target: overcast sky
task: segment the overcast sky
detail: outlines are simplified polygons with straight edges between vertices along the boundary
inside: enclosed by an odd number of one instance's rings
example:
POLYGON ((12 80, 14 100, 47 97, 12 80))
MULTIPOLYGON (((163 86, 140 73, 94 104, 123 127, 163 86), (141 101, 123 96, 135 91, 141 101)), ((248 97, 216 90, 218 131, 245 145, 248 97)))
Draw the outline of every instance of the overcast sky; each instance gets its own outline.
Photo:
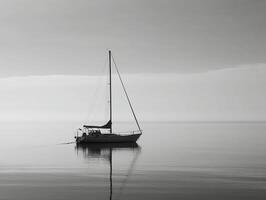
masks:
MULTIPOLYGON (((138 1, 120 0, 7 0, 0 2, 0 120, 61 120, 65 119, 82 121, 97 120, 104 120, 103 114, 106 113, 107 91, 100 90, 99 86, 106 89, 106 82, 100 80, 107 71, 107 49, 111 48, 122 75, 137 114, 141 120, 152 121, 167 121, 180 120, 211 121, 266 120, 266 55, 266 1, 258 0, 145 0, 138 1), (98 96, 95 106, 96 95, 94 91, 100 91, 98 96), (93 112, 102 116, 91 116, 93 112)), ((119 121, 132 119, 120 87, 114 83, 114 119, 119 121)))
POLYGON ((112 49, 122 72, 133 73, 185 73, 196 72, 229 67, 236 67, 248 64, 266 63, 266 1, 262 0, 134 0, 39 0, 1 0, 0 5, 0 76, 48 75, 53 74, 89 75, 98 74, 107 61, 106 56, 108 48, 112 49))

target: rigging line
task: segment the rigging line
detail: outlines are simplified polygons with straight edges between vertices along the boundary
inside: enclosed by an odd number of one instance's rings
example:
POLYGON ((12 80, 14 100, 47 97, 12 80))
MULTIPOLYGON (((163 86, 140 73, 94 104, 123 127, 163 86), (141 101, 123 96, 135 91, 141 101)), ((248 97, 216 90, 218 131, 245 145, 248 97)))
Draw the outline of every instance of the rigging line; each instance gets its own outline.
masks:
POLYGON ((93 121, 94 118, 95 120, 96 113, 96 109, 99 105, 99 99, 101 99, 100 93, 103 89, 103 85, 101 84, 100 84, 105 78, 105 74, 107 74, 106 64, 104 64, 104 65, 101 69, 100 67, 100 71, 99 75, 94 76, 96 77, 92 84, 96 83, 94 84, 96 85, 95 87, 90 93, 90 97, 88 98, 92 101, 90 101, 88 107, 89 105, 88 116, 88 122, 93 121), (95 99, 96 99, 98 100, 96 101, 95 99))
POLYGON ((135 120, 140 132, 142 132, 136 116, 133 109, 132 105, 126 90, 120 74, 118 68, 114 59, 113 55, 111 55, 113 62, 115 66, 115 68, 116 70, 121 83, 125 94, 127 98, 127 100, 131 109, 133 115, 135 120))
POLYGON ((126 175, 124 180, 123 181, 119 190, 119 192, 116 199, 119 200, 122 194, 123 190, 126 185, 129 178, 132 174, 135 168, 135 166, 137 162, 139 156, 141 152, 141 149, 138 147, 137 146, 136 152, 134 156, 132 162, 131 160, 130 166, 127 172, 127 175, 126 175))

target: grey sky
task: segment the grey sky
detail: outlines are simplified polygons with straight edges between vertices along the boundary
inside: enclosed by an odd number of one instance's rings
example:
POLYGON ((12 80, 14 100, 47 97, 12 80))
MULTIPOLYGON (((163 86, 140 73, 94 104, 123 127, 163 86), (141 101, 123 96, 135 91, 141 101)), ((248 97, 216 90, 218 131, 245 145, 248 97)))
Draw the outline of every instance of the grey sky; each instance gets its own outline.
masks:
MULTIPOLYGON (((133 74, 125 76, 127 90, 131 98, 137 116, 140 121, 240 121, 266 121, 266 106, 265 102, 266 92, 266 64, 249 67, 226 69, 212 71, 200 73, 186 74, 133 74)), ((0 92, 1 96, 0 101, 0 121, 27 120, 76 120, 79 122, 101 121, 105 122, 108 120, 107 85, 103 76, 54 76, 34 76, 6 78, 0 79, 0 92)), ((113 117, 114 121, 130 121, 134 122, 134 120, 124 94, 116 76, 113 76, 113 117)))
POLYGON ((266 1, 260 0, 175 0, 143 0, 139 1, 119 0, 99 0, 95 1, 79 0, 18 0, 6 1, 2 0, 0 4, 0 64, 1 76, 39 75, 58 74, 84 74, 88 75, 98 73, 106 63, 106 48, 112 49, 122 72, 134 73, 169 72, 195 72, 242 65, 266 62, 266 1))

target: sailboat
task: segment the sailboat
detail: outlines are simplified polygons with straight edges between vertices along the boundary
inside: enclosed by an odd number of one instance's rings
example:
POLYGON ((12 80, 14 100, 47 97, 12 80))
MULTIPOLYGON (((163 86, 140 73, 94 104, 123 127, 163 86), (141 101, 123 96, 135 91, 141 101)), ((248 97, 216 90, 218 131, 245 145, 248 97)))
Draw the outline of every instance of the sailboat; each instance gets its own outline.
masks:
POLYGON ((77 133, 77 137, 75 135, 76 143, 132 143, 136 142, 141 135, 142 131, 139 124, 127 92, 116 64, 110 50, 108 51, 109 69, 109 112, 110 116, 109 117, 109 121, 105 124, 101 126, 91 125, 83 125, 83 129, 78 129, 77 133), (128 133, 124 134, 120 134, 113 132, 112 125, 112 60, 113 62, 124 92, 130 108, 133 115, 138 128, 138 130, 136 131, 132 131, 128 133), (104 130, 109 130, 109 133, 105 133, 101 132, 104 130), (82 131, 82 135, 80 137, 79 135, 79 131, 82 131))

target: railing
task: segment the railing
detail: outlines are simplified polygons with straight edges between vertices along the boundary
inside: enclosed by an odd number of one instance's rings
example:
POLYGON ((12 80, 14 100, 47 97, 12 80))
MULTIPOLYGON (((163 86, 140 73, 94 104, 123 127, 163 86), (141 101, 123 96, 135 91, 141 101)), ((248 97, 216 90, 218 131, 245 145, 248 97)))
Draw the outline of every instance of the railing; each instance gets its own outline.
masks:
MULTIPOLYGON (((123 135, 126 134, 142 134, 142 130, 134 130, 132 131, 127 131, 119 132, 115 132, 115 134, 123 135)), ((83 134, 83 130, 79 129, 77 129, 76 137, 77 136, 78 138, 79 134, 79 132, 80 130, 83 134)))
POLYGON ((127 134, 131 134, 129 133, 134 134, 142 134, 142 130, 135 130, 133 131, 127 131, 119 132, 115 132, 115 134, 121 134, 119 135, 127 134))

